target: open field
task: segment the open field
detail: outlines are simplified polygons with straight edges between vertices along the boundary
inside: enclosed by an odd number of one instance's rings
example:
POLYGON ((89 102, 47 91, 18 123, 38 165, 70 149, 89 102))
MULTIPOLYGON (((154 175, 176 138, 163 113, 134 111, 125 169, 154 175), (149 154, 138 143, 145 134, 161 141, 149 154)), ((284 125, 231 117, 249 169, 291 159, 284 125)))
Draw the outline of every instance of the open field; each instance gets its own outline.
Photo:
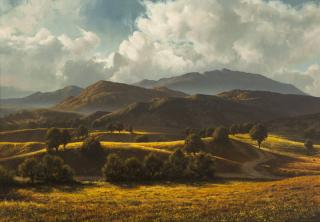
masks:
POLYGON ((258 221, 279 222, 287 221, 304 222, 317 222, 320 218, 320 176, 308 176, 269 182, 249 181, 220 181, 208 183, 192 184, 161 184, 139 185, 130 184, 114 185, 107 183, 96 183, 73 187, 61 186, 50 187, 42 186, 31 188, 20 188, 12 189, 9 194, 0 197, 7 200, 0 202, 0 215, 1 221, 91 221, 193 221, 223 221, 254 222, 258 221))

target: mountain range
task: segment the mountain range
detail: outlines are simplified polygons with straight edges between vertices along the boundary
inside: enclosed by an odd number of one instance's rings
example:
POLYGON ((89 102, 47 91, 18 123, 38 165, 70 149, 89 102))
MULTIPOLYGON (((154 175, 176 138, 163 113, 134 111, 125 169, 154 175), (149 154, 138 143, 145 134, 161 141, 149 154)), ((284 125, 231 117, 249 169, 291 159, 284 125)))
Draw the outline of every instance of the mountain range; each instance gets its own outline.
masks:
POLYGON ((254 74, 230 70, 226 69, 217 70, 206 72, 202 74, 195 72, 184 74, 184 75, 161 79, 156 81, 152 80, 144 80, 134 84, 141 87, 149 88, 158 87, 166 87, 170 89, 180 91, 191 95, 196 94, 201 94, 214 95, 219 93, 236 89, 245 90, 257 90, 275 92, 285 94, 306 94, 291 84, 287 84, 276 81, 259 74, 254 74))

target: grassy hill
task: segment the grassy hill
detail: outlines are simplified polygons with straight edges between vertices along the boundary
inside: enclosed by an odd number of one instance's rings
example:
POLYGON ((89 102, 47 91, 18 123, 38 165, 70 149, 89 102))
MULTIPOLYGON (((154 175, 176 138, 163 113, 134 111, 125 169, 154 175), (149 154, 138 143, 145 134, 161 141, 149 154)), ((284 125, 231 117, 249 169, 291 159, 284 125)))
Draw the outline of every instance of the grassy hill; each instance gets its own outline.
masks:
POLYGON ((261 91, 254 91, 236 90, 232 90, 234 91, 225 92, 218 95, 219 97, 224 98, 237 103, 250 106, 262 110, 267 111, 273 114, 273 118, 282 117, 296 116, 300 115, 311 114, 320 112, 320 98, 305 95, 301 95, 283 94, 261 91))
POLYGON ((210 71, 202 73, 189 73, 179 76, 172 77, 168 78, 164 78, 156 81, 152 80, 144 80, 140 82, 136 83, 136 85, 148 88, 157 87, 166 87, 175 90, 181 91, 190 94, 203 94, 214 95, 219 93, 236 89, 249 90, 262 90, 266 91, 282 93, 287 94, 298 94, 303 95, 304 93, 292 85, 279 82, 273 80, 261 75, 223 69, 224 70, 218 70, 210 71))
POLYGON ((82 93, 75 97, 71 97, 60 103, 55 106, 56 109, 72 111, 91 112, 102 110, 107 111, 113 111, 135 102, 143 102, 148 101, 154 98, 171 97, 183 97, 187 94, 163 88, 153 89, 147 89, 139 87, 126 84, 104 81, 101 80, 94 84, 84 89, 82 93))
POLYGON ((197 128, 208 127, 223 125, 228 125, 234 123, 248 122, 268 119, 272 118, 269 113, 246 105, 244 105, 215 96, 197 95, 193 96, 180 98, 172 98, 156 99, 146 103, 136 103, 129 106, 128 107, 106 115, 95 121, 102 125, 119 121, 130 125, 137 126, 148 129, 167 128, 174 128, 182 131, 187 127, 193 127, 197 128))
POLYGON ((40 127, 49 127, 53 126, 60 127, 70 127, 74 121, 79 119, 83 116, 77 113, 59 111, 47 109, 36 109, 34 110, 21 110, 15 113, 2 118, 0 118, 0 130, 11 129, 15 130, 18 129, 39 128, 40 127))

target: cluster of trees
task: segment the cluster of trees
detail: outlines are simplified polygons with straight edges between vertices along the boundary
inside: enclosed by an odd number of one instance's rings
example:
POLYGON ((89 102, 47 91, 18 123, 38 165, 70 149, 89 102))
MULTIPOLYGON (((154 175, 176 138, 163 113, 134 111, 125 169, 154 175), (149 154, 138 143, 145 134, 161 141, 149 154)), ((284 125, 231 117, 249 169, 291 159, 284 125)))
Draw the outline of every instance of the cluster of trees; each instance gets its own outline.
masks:
POLYGON ((232 134, 245 133, 249 133, 251 129, 256 125, 252 123, 243 123, 241 124, 234 124, 229 127, 229 133, 232 134))
POLYGON ((205 180, 214 178, 215 168, 215 162, 212 156, 204 153, 200 153, 189 155, 184 154, 181 150, 178 150, 165 159, 161 159, 159 156, 152 153, 148 155, 141 161, 134 157, 124 159, 116 154, 110 154, 107 158, 107 160, 102 170, 103 175, 106 180, 114 182, 129 181, 163 180, 179 180, 190 179, 205 180))
POLYGON ((52 183, 61 182, 65 183, 68 182, 72 182, 74 173, 70 166, 66 165, 61 157, 50 155, 46 155, 40 160, 33 158, 26 159, 26 160, 18 166, 18 171, 19 175, 25 178, 29 178, 32 183, 37 182, 48 182, 52 183))
POLYGON ((89 137, 87 138, 86 138, 81 147, 81 152, 87 156, 90 157, 96 157, 101 154, 103 154, 103 149, 99 140, 98 140, 94 137, 89 137))
MULTIPOLYGON (((73 177, 74 173, 71 167, 65 164, 63 160, 59 157, 47 154, 40 159, 32 158, 27 159, 22 162, 18 167, 17 172, 19 176, 29 179, 32 184, 37 182, 44 183, 69 183, 74 181, 73 177)), ((0 185, 11 185, 15 183, 14 177, 15 175, 13 172, 9 171, 4 168, 0 166, 0 185)))

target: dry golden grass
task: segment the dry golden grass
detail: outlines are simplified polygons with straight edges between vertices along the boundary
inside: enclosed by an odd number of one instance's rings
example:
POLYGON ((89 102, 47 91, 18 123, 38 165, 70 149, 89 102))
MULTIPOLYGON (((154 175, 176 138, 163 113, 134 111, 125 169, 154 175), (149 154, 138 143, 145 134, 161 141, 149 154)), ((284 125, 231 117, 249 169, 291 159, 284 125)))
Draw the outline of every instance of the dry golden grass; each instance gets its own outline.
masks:
POLYGON ((195 184, 166 184, 119 186, 103 183, 73 187, 60 186, 52 187, 40 186, 36 188, 21 188, 12 190, 9 194, 1 196, 8 198, 0 202, 0 221, 79 221, 184 221, 196 221, 261 222, 279 222, 288 221, 303 222, 308 221, 312 222, 320 221, 320 176, 310 176, 269 182, 261 182, 253 181, 245 182, 237 181, 195 184))

